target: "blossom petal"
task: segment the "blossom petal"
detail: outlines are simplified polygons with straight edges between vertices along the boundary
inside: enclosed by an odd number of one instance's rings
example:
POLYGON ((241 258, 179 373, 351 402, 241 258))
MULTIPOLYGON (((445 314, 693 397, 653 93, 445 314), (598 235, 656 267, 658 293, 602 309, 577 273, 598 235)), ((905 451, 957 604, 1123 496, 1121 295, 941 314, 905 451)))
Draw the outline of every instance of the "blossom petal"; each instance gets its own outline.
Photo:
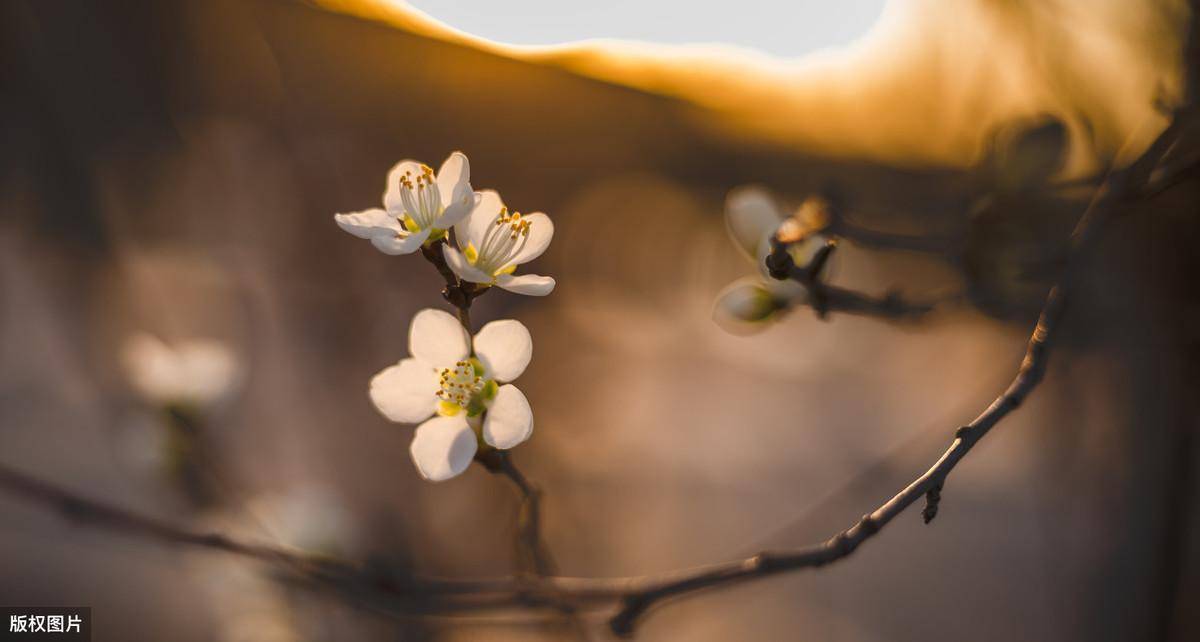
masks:
POLYGON ((204 339, 195 339, 178 344, 176 351, 184 380, 183 400, 202 405, 218 401, 233 389, 241 379, 241 370, 236 354, 225 344, 216 340, 204 339))
POLYGON ((134 388, 151 402, 166 403, 175 401, 181 389, 181 369, 178 364, 178 357, 166 344, 156 337, 147 333, 139 333, 128 339, 122 350, 122 360, 134 388))
POLYGON ((469 353, 468 335, 460 323, 453 315, 441 310, 428 308, 420 311, 414 316, 410 326, 409 339, 409 349, 411 355, 433 368, 446 367, 466 358, 469 353))
POLYGON ((376 409, 389 420, 401 423, 417 423, 431 416, 435 411, 437 400, 436 394, 439 389, 439 378, 433 367, 414 358, 407 358, 375 375, 370 382, 369 395, 376 409))
POLYGON ((449 229, 469 213, 474 206, 474 193, 469 182, 470 172, 468 158, 462 153, 455 150, 443 163, 437 173, 436 180, 442 205, 445 208, 433 226, 439 229, 449 229))
POLYGON ((458 246, 464 249, 470 244, 474 244, 477 249, 481 247, 488 226, 494 224, 498 215, 504 206, 499 194, 493 190, 483 190, 476 193, 476 197, 471 210, 467 216, 455 225, 455 235, 458 246))
POLYGON ((763 279, 762 284, 780 306, 805 303, 808 299, 808 289, 798 282, 790 279, 782 280, 767 277, 763 279))
POLYGON ((456 275, 465 280, 475 283, 491 284, 495 279, 489 275, 470 264, 462 253, 447 244, 443 246, 443 253, 446 260, 447 264, 456 275))
POLYGON ((384 206, 389 213, 395 216, 402 216, 406 210, 400 194, 401 187, 400 178, 406 173, 410 173, 413 180, 422 173, 423 164, 417 161, 408 159, 398 162, 388 173, 385 193, 383 197, 384 206))
POLYGON ((762 240, 774 232, 782 221, 784 217, 771 195, 764 188, 757 186, 747 186, 734 189, 729 193, 726 203, 726 220, 727 230, 737 246, 743 250, 751 259, 755 259, 762 240))
POLYGON ((477 449, 477 439, 465 418, 460 415, 452 417, 441 416, 435 417, 421 424, 416 430, 410 446, 410 454, 419 473, 424 479, 431 481, 444 481, 460 474, 471 464, 477 449))
POLYGON ((380 235, 371 238, 372 245, 382 252, 389 255, 402 255, 416 252, 430 235, 433 230, 425 229, 414 233, 403 235, 398 234, 380 235))
POLYGON ((547 215, 541 212, 535 212, 527 215, 522 215, 522 219, 530 223, 527 239, 524 240, 525 244, 521 251, 513 258, 513 263, 520 264, 529 262, 541 255, 548 247, 553 236, 554 228, 552 221, 547 215))
POLYGON ((533 417, 529 403, 523 393, 515 385, 507 384, 500 387, 495 398, 487 410, 482 429, 483 438, 490 445, 499 449, 509 449, 527 440, 533 431, 533 417))
POLYGON ((497 276, 494 282, 497 286, 509 291, 520 294, 534 296, 544 296, 553 291, 556 283, 555 279, 551 277, 531 274, 517 275, 506 275, 497 276))
POLYGON ((489 322, 474 336, 474 347, 476 356, 484 366, 489 378, 506 382, 514 380, 522 374, 531 360, 533 351, 531 334, 525 325, 515 320, 508 319, 489 322))
POLYGON ((358 212, 335 214, 335 222, 345 231, 359 238, 368 239, 382 235, 394 234, 404 230, 398 220, 383 209, 374 208, 358 212))
POLYGON ((730 284, 718 295, 713 308, 712 318, 722 329, 735 334, 748 334, 765 328, 770 320, 786 305, 773 294, 767 282, 755 277, 745 277, 730 284))
POLYGON ((202 406, 219 401, 236 388, 242 378, 241 364, 233 350, 222 342, 206 339, 193 339, 171 346, 149 333, 138 333, 128 340, 121 355, 132 385, 147 401, 161 404, 184 403, 202 406))

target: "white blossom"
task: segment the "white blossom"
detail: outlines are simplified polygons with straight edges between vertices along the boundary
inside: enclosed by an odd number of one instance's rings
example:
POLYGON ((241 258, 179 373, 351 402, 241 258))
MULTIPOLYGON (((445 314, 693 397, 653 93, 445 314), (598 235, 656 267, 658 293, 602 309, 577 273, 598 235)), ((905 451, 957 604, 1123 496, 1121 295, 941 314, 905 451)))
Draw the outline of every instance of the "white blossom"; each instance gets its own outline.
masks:
POLYGON ((714 309, 714 319, 725 328, 736 331, 750 329, 807 298, 807 291, 802 285, 791 280, 778 280, 769 276, 765 263, 771 249, 771 239, 784 223, 800 240, 789 245, 788 250, 797 266, 806 266, 830 238, 822 232, 828 222, 824 210, 816 200, 807 201, 796 213, 789 216, 781 209, 768 191, 758 186, 746 186, 732 190, 727 198, 725 213, 727 230, 734 243, 758 268, 760 276, 740 279, 731 284, 718 296, 714 309))
POLYGON ((552 277, 529 274, 514 275, 518 265, 532 261, 544 252, 552 239, 554 228, 550 219, 545 213, 535 212, 527 215, 508 211, 496 191, 486 190, 477 193, 476 203, 469 214, 455 226, 455 240, 461 251, 447 244, 444 248, 445 259, 450 268, 463 280, 488 286, 494 285, 516 293, 537 296, 549 294, 556 285, 552 277))
POLYGON ((409 332, 409 357, 377 374, 370 382, 370 398, 379 412, 392 421, 403 423, 419 423, 409 450, 420 476, 432 481, 441 481, 458 475, 468 467, 476 452, 479 439, 497 449, 509 449, 527 440, 533 430, 533 417, 528 401, 520 390, 510 383, 522 374, 532 358, 532 340, 527 327, 515 320, 496 320, 483 326, 472 341, 454 316, 440 310, 426 309, 414 315, 409 332))
POLYGON ((352 514, 346 509, 343 501, 330 488, 310 483, 288 488, 281 492, 269 492, 260 494, 250 499, 249 506, 256 519, 282 544, 313 553, 331 555, 342 555, 359 552, 361 534, 352 514))
POLYGON ((132 387, 148 401, 159 405, 182 404, 199 407, 210 405, 225 398, 241 381, 241 366, 234 352, 226 345, 218 341, 206 339, 194 339, 169 345, 149 333, 138 333, 127 340, 122 352, 122 360, 132 387))
POLYGON ((426 242, 444 237, 447 231, 467 215, 475 201, 475 196, 469 182, 470 170, 467 157, 460 152, 452 152, 436 173, 428 165, 412 160, 404 160, 395 165, 388 174, 386 190, 383 196, 384 209, 375 208, 353 213, 335 214, 335 220, 342 229, 360 238, 369 240, 379 250, 390 255, 401 255, 415 252, 426 242))

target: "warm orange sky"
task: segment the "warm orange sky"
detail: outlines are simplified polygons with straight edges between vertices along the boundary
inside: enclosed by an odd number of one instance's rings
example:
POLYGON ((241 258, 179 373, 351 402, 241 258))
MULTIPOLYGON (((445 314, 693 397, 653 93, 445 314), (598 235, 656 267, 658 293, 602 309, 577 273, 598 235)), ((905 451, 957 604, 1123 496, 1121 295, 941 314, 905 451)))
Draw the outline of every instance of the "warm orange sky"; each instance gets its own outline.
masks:
POLYGON ((712 126, 729 129, 731 135, 759 137, 769 144, 804 147, 834 155, 859 156, 918 164, 966 164, 979 155, 984 135, 996 122, 1047 112, 1073 123, 1075 141, 1092 141, 1074 155, 1073 172, 1091 171, 1094 158, 1111 155, 1132 138, 1134 152, 1163 122, 1152 106, 1155 99, 1175 92, 1180 0, 1149 0, 1139 5, 1128 2, 1083 0, 1002 3, 974 0, 946 3, 933 0, 891 0, 871 31, 853 44, 789 59, 734 45, 676 45, 607 41, 536 47, 506 46, 450 28, 394 0, 324 0, 332 8, 382 20, 404 29, 517 58, 562 66, 582 74, 692 101, 721 113, 712 126))

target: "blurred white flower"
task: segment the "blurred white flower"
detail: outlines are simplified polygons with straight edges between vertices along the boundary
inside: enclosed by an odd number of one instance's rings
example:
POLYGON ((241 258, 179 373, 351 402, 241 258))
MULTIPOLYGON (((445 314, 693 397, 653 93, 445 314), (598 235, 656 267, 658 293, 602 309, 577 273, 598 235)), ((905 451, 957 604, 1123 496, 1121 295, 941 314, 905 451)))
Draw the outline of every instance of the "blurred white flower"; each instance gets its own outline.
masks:
POLYGON ((468 158, 460 152, 452 152, 436 173, 428 166, 413 160, 404 160, 395 165, 388 174, 386 190, 383 197, 384 209, 375 208, 353 213, 335 214, 335 220, 342 229, 360 238, 367 239, 379 250, 390 255, 401 255, 416 252, 426 241, 440 239, 471 210, 476 198, 469 183, 470 173, 468 158))
POLYGON ((251 513, 260 517, 272 535, 288 546, 314 553, 341 555, 358 552, 361 537, 353 516, 345 507, 336 494, 326 487, 317 485, 303 485, 278 493, 264 493, 253 498, 250 504, 251 513))
POLYGON ((390 420, 402 423, 420 423, 409 450, 421 476, 432 481, 441 481, 458 475, 468 467, 477 450, 477 432, 488 445, 500 449, 512 448, 528 439, 533 429, 533 418, 529 404, 523 393, 509 382, 521 375, 532 358, 532 339, 527 328, 515 319, 489 322, 475 336, 472 344, 467 333, 454 316, 440 310, 425 309, 414 315, 409 334, 410 357, 378 373, 370 382, 370 396, 377 409, 390 420))
POLYGON ((799 302, 806 296, 806 292, 799 284, 789 281, 777 281, 756 276, 742 278, 730 284, 717 297, 713 311, 713 318, 722 328, 735 333, 743 333, 761 329, 762 324, 793 304, 799 302))
POLYGON ((791 280, 776 280, 767 273, 766 260, 771 251, 771 239, 778 232, 789 237, 788 250, 797 266, 806 266, 830 239, 823 231, 828 225, 828 212, 821 199, 809 199, 792 215, 785 214, 768 191, 758 186, 746 186, 733 189, 727 197, 725 217, 728 232, 735 245, 757 266, 760 276, 740 279, 731 284, 718 295, 714 309, 714 319, 723 327, 732 331, 742 331, 759 327, 778 313, 807 299, 807 291, 802 285, 791 280))
POLYGON ((509 212, 495 191, 487 190, 478 193, 475 205, 469 214, 455 226, 455 239, 462 252, 447 244, 444 248, 446 263, 460 278, 470 282, 486 285, 494 285, 516 293, 537 296, 548 295, 553 289, 556 281, 551 277, 530 274, 517 276, 513 274, 518 265, 532 261, 543 253, 550 243, 554 230, 552 222, 546 214, 539 212, 524 215, 518 212, 509 212))
POLYGON ((159 405, 179 404, 202 407, 222 400, 240 384, 242 377, 241 366, 235 353, 225 344, 215 340, 195 339, 169 345, 152 335, 145 333, 138 333, 127 340, 122 352, 122 360, 132 387, 148 401, 159 405))
POLYGON ((771 251, 771 238, 778 230, 787 234, 789 243, 788 250, 797 266, 807 265, 817 253, 831 238, 824 232, 829 223, 828 210, 824 200, 816 197, 808 199, 791 215, 784 213, 768 191, 758 186, 747 186, 733 189, 727 197, 725 214, 727 229, 736 246, 757 266, 765 277, 769 278, 764 262, 771 251))

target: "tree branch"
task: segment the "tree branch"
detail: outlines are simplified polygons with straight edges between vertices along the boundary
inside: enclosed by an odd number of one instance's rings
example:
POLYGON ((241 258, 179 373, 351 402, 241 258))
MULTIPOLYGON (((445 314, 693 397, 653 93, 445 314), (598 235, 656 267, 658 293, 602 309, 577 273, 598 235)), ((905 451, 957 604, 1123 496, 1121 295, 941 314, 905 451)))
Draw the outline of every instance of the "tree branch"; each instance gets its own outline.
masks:
POLYGON ((882 297, 875 297, 826 283, 821 275, 837 247, 837 241, 831 240, 818 250, 807 264, 802 266, 797 266, 788 250, 790 244, 776 237, 771 240, 772 250, 765 259, 769 274, 780 281, 789 279, 801 284, 808 293, 808 303, 819 318, 824 319, 832 312, 871 316, 895 321, 914 320, 932 311, 935 307, 935 303, 922 303, 906 301, 898 292, 890 292, 882 297))
MULTIPOLYGON (((872 513, 865 515, 854 525, 816 546, 783 553, 764 552, 750 558, 684 573, 673 579, 643 581, 644 585, 630 589, 622 599, 623 606, 610 621, 611 628, 618 635, 631 635, 639 617, 656 604, 668 598, 720 585, 726 585, 808 567, 819 567, 849 556, 864 542, 877 533, 901 512, 924 496, 929 496, 924 516, 927 522, 934 517, 945 480, 958 463, 996 424, 1019 406, 1043 378, 1053 338, 1066 305, 1066 295, 1077 277, 1080 256, 1090 249, 1098 231, 1126 199, 1140 194, 1155 167, 1177 137, 1184 119, 1181 112, 1141 156, 1125 170, 1112 174, 1097 192, 1072 234, 1068 268, 1058 284, 1051 289, 1027 346, 1026 354, 1012 383, 988 408, 969 424, 958 429, 953 442, 932 467, 872 513)), ((786 272, 790 278, 810 278, 807 270, 798 275, 793 264, 786 272)), ((767 263, 773 274, 785 265, 767 263)), ((776 243, 771 256, 778 256, 781 243, 776 243)))

